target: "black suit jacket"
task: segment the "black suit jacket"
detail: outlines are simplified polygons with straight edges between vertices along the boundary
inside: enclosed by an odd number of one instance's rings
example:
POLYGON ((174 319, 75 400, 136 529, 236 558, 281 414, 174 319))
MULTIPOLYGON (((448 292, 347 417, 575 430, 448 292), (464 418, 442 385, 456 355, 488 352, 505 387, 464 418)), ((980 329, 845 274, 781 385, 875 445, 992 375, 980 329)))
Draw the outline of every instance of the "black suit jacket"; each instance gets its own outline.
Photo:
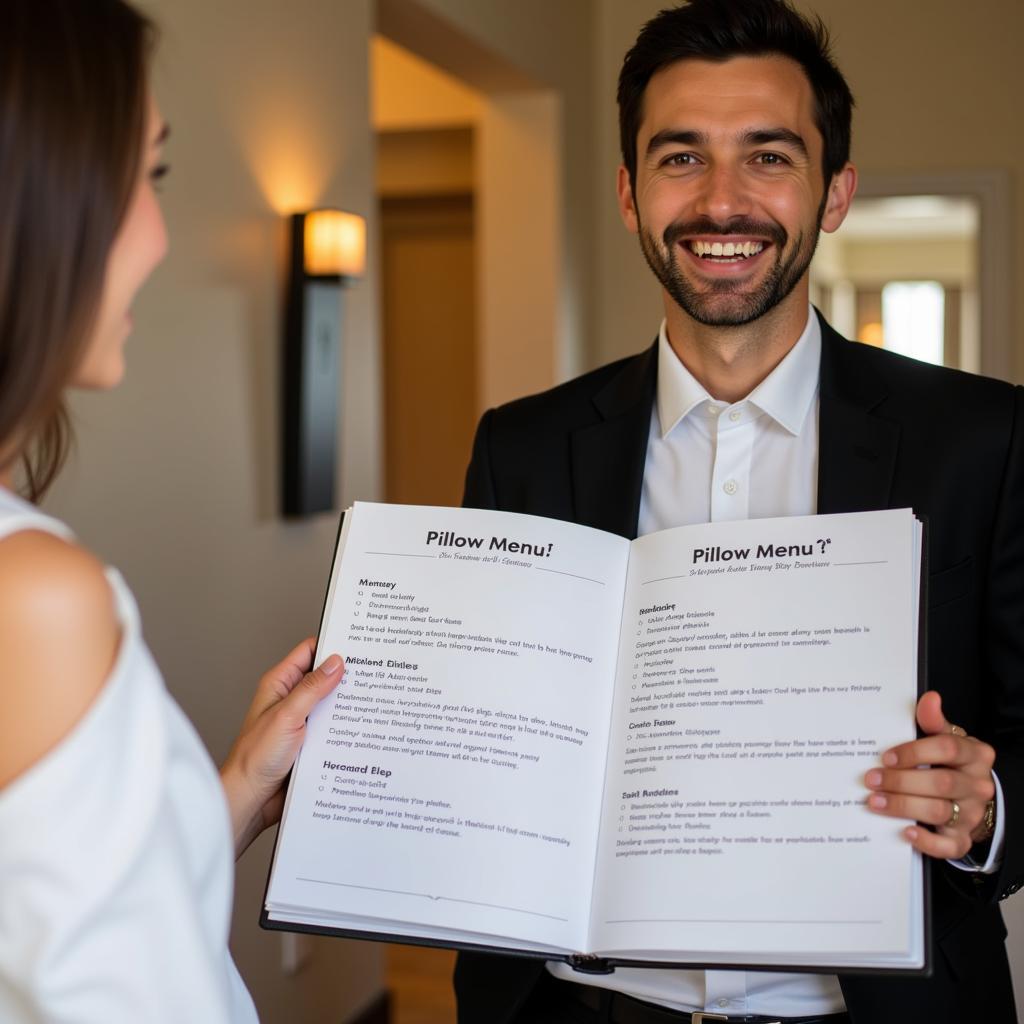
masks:
MULTIPOLYGON (((927 365, 842 339, 822 320, 819 440, 818 513, 910 507, 929 524, 928 686, 941 692, 946 717, 997 748, 996 768, 1004 791, 1007 828, 1002 868, 995 876, 968 875, 941 861, 932 872, 934 960, 931 977, 840 976, 853 1024, 942 1024, 973 1020, 1009 1022, 1016 1020, 1004 944, 1005 930, 996 902, 1024 885, 1024 430, 1024 390, 1005 383, 927 365)), ((479 425, 466 482, 465 505, 552 516, 635 538, 657 368, 657 345, 642 354, 616 362, 547 392, 487 412, 479 425)), ((541 976, 544 962, 479 954, 461 954, 455 974, 460 1024, 500 1024, 511 1019, 541 976)))

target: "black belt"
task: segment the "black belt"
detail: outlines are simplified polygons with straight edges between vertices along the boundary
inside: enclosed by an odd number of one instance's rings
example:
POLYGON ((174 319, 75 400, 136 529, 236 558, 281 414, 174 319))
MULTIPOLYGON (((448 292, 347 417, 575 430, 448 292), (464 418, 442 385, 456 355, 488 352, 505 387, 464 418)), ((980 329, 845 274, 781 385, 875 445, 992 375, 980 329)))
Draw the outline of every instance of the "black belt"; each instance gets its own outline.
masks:
POLYGON ((615 1024, 712 1024, 717 1021, 732 1024, 848 1024, 849 1018, 845 1012, 826 1015, 777 1017, 760 1015, 727 1015, 706 1011, 691 1012, 679 1011, 640 1000, 630 996, 597 987, 566 982, 549 976, 550 991, 556 990, 559 998, 569 1000, 600 1014, 600 1020, 615 1024))

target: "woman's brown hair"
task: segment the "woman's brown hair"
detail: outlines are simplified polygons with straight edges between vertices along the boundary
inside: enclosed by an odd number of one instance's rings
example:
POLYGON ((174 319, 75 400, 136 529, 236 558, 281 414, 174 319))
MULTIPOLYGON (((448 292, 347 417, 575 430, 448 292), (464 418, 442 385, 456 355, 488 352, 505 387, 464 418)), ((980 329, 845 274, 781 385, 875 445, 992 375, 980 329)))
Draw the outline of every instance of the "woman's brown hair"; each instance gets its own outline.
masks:
POLYGON ((128 205, 137 176, 146 121, 148 66, 154 32, 150 21, 122 0, 0 0, 0 469, 23 459, 30 500, 39 500, 66 458, 70 433, 62 397, 90 339, 102 295, 107 258, 128 205))

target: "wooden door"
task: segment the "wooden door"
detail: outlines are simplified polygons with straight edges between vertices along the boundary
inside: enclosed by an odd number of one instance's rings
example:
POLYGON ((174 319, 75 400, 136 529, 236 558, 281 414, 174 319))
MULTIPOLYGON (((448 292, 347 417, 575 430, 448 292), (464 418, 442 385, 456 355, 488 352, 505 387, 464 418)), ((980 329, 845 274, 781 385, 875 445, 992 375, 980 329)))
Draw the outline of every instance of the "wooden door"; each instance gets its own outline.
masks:
POLYGON ((476 420, 475 385, 475 282, 472 197, 463 195, 383 199, 381 204, 382 322, 384 340, 386 495, 389 502, 453 505, 459 504, 476 420))

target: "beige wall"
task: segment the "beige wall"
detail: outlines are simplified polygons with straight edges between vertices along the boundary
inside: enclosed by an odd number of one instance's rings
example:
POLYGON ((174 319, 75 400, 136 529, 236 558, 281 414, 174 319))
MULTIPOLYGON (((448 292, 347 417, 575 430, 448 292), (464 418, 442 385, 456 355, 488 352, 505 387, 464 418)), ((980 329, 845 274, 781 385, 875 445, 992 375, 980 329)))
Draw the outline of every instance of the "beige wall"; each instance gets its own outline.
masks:
MULTIPOLYGON (((863 175, 958 172, 982 169, 1006 169, 1014 175, 1014 237, 1024 237, 1024 133, 1018 131, 1020 95, 1015 69, 1024 30, 1024 5, 1017 0, 980 0, 966 5, 958 0, 859 0, 799 0, 802 7, 818 11, 834 31, 837 57, 857 99, 854 127, 854 158, 863 175)), ((622 57, 643 23, 665 5, 659 0, 597 0, 599 15, 595 101, 599 159, 594 162, 598 191, 594 214, 599 227, 595 345, 590 354, 595 364, 640 348, 653 336, 661 316, 657 289, 639 254, 635 239, 625 234, 615 209, 613 188, 618 149, 614 88, 622 57)), ((1024 379, 1024 347, 1019 336, 1024 322, 1024 261, 1018 257, 1009 272, 1016 316, 1012 341, 1018 379, 1024 379)))
MULTIPOLYGON (((128 380, 116 393, 78 400, 79 453, 48 506, 73 524, 84 540, 121 568, 141 603, 145 633, 170 686, 217 759, 223 757, 260 673, 317 626, 336 525, 333 515, 287 524, 276 516, 278 361, 284 213, 311 203, 336 204, 373 219, 372 151, 367 106, 367 45, 372 26, 371 0, 303 0, 300 12, 275 0, 152 0, 149 6, 163 26, 156 88, 173 133, 166 153, 173 168, 163 201, 172 237, 171 255, 136 304, 136 328, 128 346, 128 380)), ((381 947, 324 940, 308 970, 289 980, 281 974, 281 936, 257 928, 270 849, 266 839, 240 863, 232 947, 266 1022, 344 1022, 381 988, 381 947)), ((347 293, 342 439, 342 502, 379 496, 379 466, 376 277, 372 262, 367 277, 347 293)))

